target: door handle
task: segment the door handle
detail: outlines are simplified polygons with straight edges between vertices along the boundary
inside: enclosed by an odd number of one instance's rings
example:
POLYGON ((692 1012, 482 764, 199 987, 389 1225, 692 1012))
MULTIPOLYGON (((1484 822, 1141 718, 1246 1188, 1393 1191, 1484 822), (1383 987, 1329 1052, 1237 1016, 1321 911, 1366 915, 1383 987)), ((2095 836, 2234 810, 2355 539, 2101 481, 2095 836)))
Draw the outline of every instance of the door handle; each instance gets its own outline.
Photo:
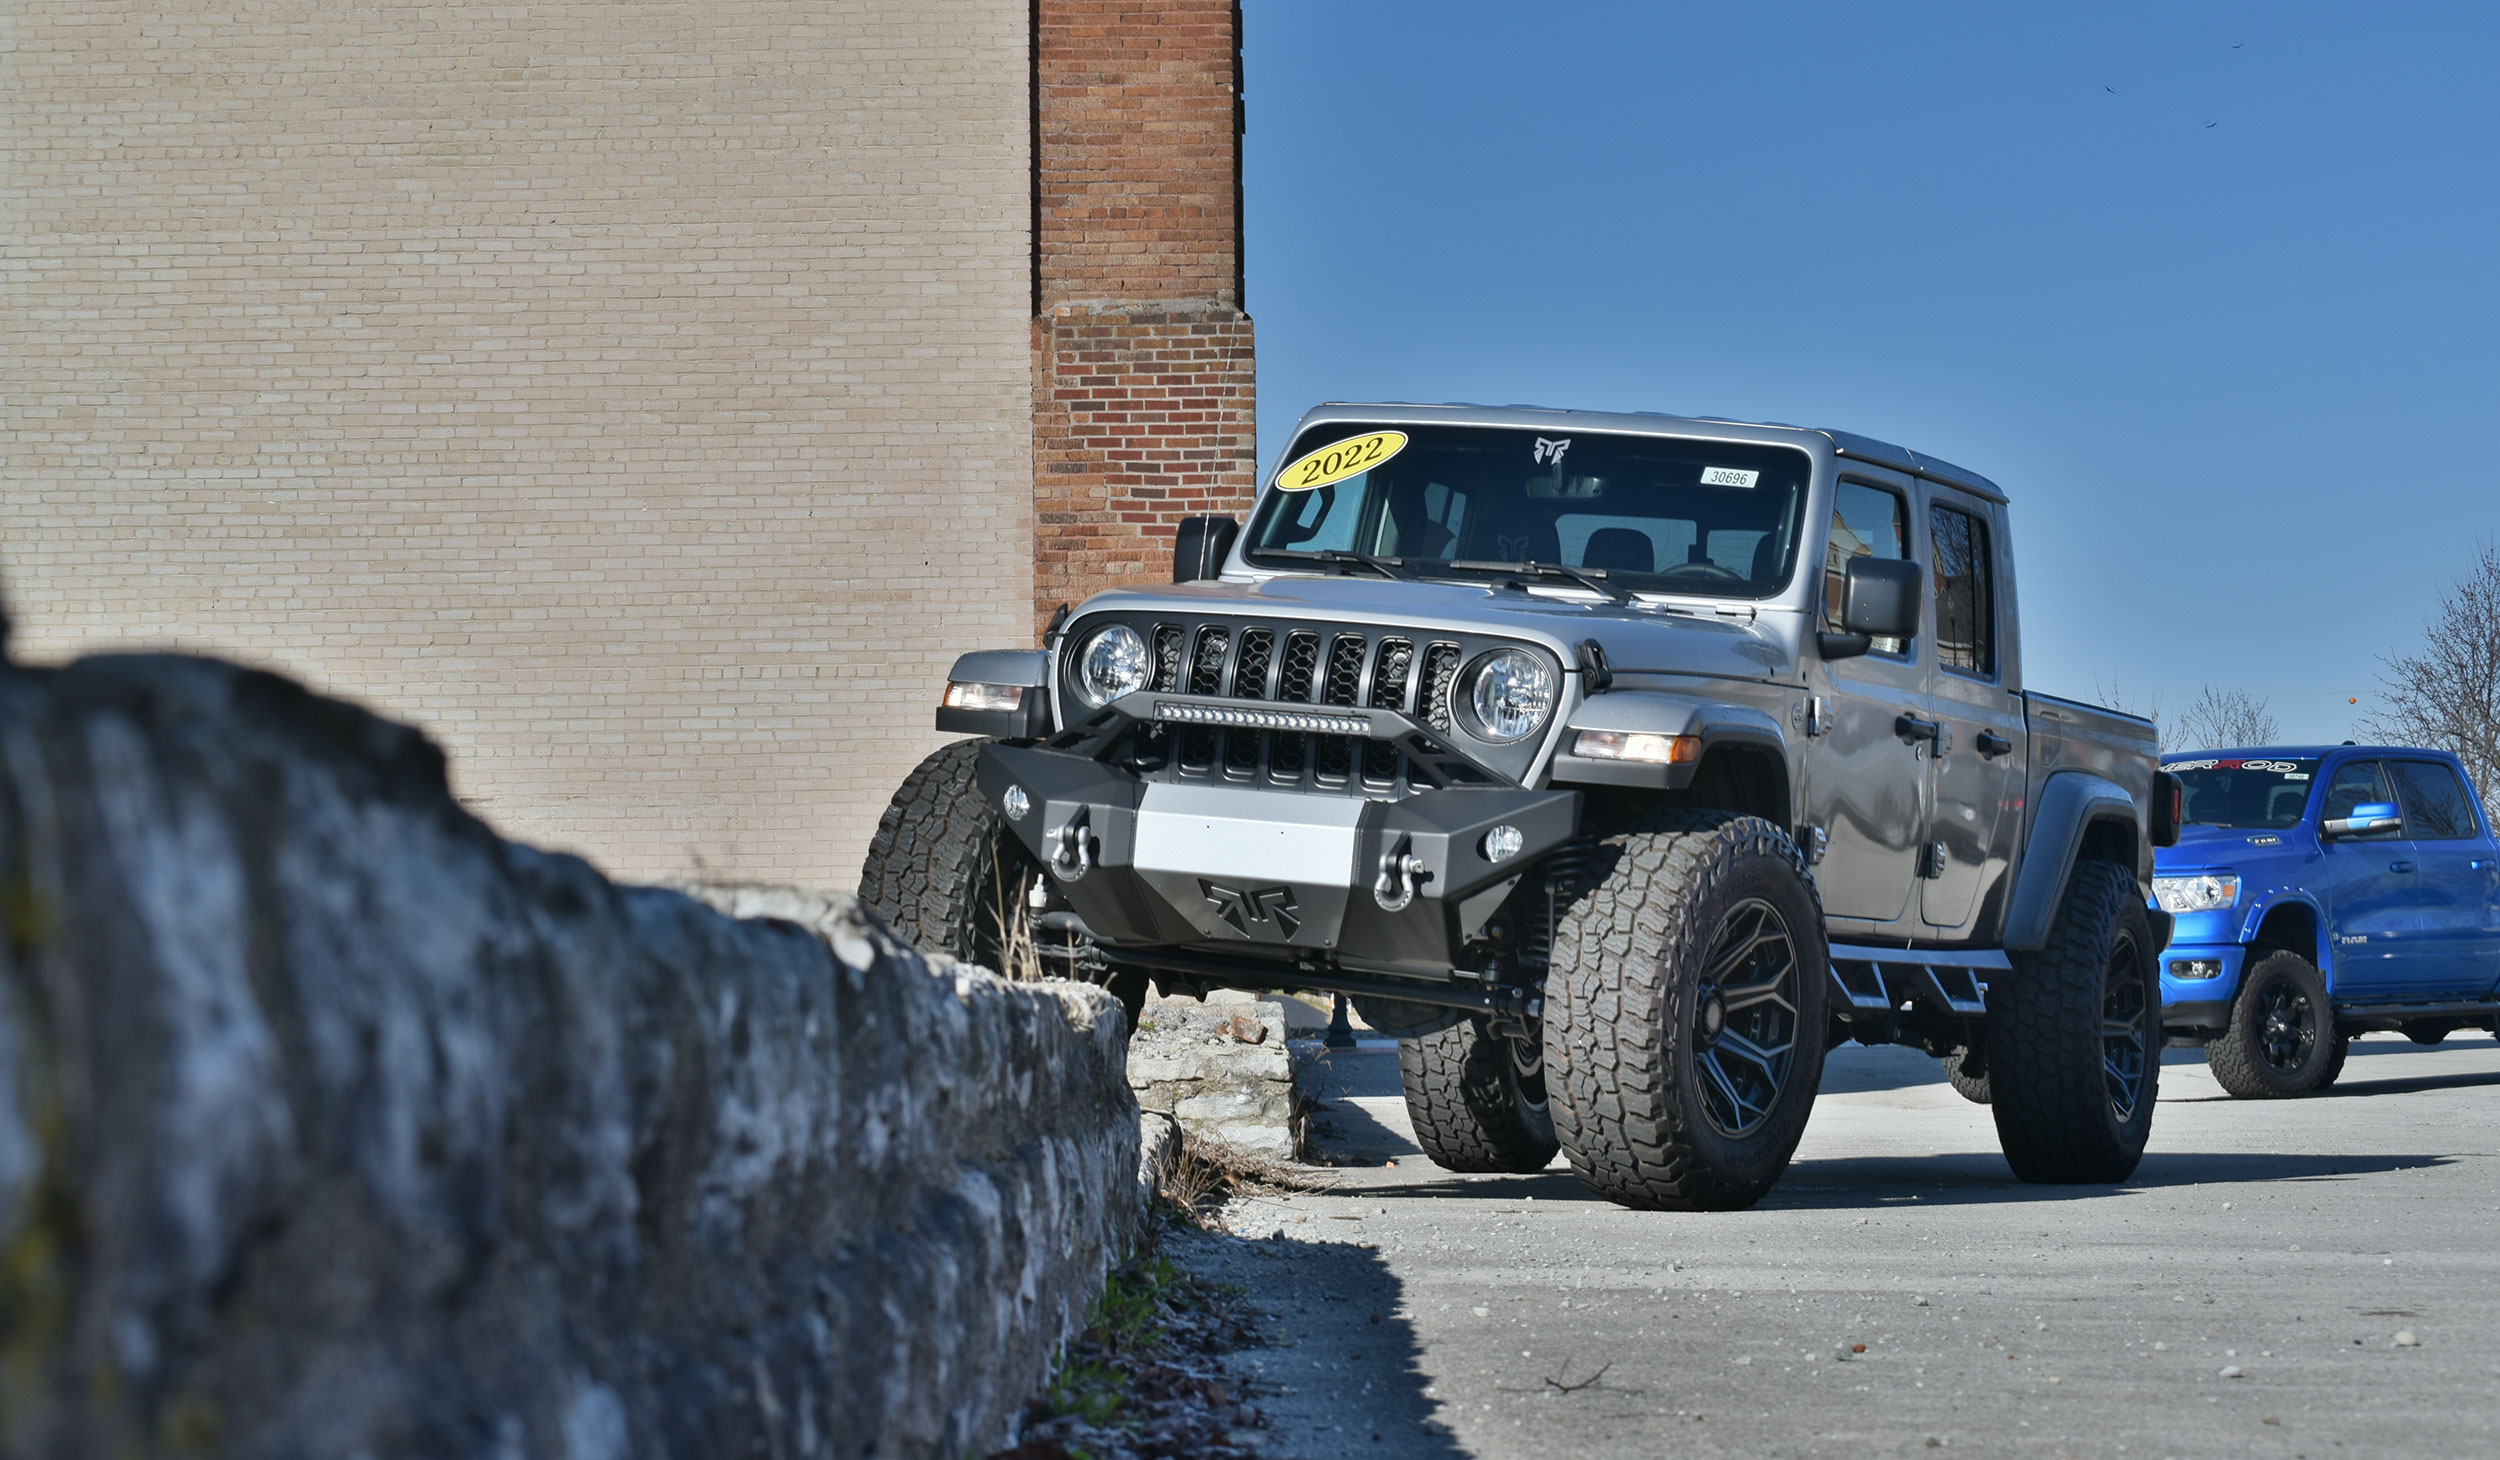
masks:
POLYGON ((1992 758, 2010 753, 2014 742, 1991 729, 1982 729, 1975 738, 1974 744, 1984 758, 1992 758))
POLYGON ((1907 741, 1935 743, 1939 741, 1942 729, 1941 722, 1925 720, 1907 713, 1897 716, 1894 727, 1897 735, 1907 741))
POLYGON ((2389 871, 2395 873, 2410 873, 2416 871, 2416 863, 2409 860, 2400 860, 2389 863, 2389 871))

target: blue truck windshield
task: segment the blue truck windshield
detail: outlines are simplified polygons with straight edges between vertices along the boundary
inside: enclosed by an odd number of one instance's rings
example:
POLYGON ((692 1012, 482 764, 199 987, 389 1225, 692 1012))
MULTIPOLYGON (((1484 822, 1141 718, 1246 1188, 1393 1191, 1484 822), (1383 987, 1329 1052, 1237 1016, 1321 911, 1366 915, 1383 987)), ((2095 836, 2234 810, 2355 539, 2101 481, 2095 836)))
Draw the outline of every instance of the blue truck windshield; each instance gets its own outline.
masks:
POLYGON ((1249 533, 1248 559, 1265 567, 1307 568, 1313 560, 1394 559, 1407 575, 1467 576, 1470 564, 1540 564, 1602 573, 1608 586, 1635 591, 1732 598, 1767 598, 1789 581, 1797 558, 1811 459, 1795 449, 1562 430, 1420 425, 1393 427, 1335 422, 1307 431, 1294 444, 1249 533))
POLYGON ((2179 775, 2186 788, 2185 823, 2246 828, 2287 829, 2299 823, 2314 784, 2319 761, 2254 758, 2190 758, 2163 762, 2163 769, 2179 775))

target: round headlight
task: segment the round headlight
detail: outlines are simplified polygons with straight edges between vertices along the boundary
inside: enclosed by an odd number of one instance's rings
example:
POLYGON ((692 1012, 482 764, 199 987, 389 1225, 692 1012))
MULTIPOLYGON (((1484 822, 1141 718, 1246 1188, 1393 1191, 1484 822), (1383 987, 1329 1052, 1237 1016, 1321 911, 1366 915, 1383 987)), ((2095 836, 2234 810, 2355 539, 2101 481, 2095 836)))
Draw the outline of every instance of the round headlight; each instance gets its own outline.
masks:
POLYGON ((1098 708, 1145 687, 1150 675, 1150 657, 1146 643, 1138 633, 1124 625, 1113 624, 1091 637, 1080 651, 1077 670, 1080 694, 1090 708, 1098 708))
POLYGON ((1468 692, 1477 732, 1484 738, 1500 744, 1522 740, 1541 727, 1555 704, 1556 677, 1541 658, 1519 649, 1502 649, 1484 657, 1474 668, 1468 692))

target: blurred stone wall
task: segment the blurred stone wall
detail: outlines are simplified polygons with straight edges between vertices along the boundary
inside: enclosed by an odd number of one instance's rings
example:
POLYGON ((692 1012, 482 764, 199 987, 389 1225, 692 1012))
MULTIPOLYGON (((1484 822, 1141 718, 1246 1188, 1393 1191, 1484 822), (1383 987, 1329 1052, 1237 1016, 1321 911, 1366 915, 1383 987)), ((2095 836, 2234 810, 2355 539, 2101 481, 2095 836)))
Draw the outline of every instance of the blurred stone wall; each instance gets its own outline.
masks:
POLYGON ((613 886, 581 861, 505 843, 452 800, 438 749, 417 732, 268 675, 210 661, 133 655, 0 676, 0 1456, 160 1455, 437 1457, 965 1456, 999 1440, 1138 1219, 1138 1109, 1122 1077, 1122 1016, 1107 995, 1072 985, 1016 985, 902 947, 844 897, 773 909, 794 920, 728 918, 674 891, 613 886))

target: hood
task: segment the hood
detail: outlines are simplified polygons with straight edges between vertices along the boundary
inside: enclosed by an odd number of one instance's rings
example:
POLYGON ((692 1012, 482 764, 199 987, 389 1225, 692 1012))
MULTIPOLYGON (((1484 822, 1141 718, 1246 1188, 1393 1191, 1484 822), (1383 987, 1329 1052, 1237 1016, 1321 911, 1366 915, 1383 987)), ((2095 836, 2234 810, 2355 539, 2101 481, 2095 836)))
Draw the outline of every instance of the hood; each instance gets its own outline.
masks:
POLYGON ((2189 870, 2229 864, 2236 857, 2281 855, 2287 847, 2308 842, 2308 834, 2301 826, 2277 830, 2188 824, 2181 827, 2177 845, 2155 850, 2156 871, 2189 870))
POLYGON ((1797 678, 1797 642, 1801 616, 1790 610, 1732 603, 1728 614, 1648 606, 1635 607, 1475 584, 1344 577, 1284 576, 1251 583, 1214 581, 1102 593, 1085 602, 1078 616, 1105 611, 1189 614, 1264 613, 1422 630, 1437 626, 1541 641, 1570 665, 1579 642, 1595 638, 1614 672, 1760 680, 1797 678))

